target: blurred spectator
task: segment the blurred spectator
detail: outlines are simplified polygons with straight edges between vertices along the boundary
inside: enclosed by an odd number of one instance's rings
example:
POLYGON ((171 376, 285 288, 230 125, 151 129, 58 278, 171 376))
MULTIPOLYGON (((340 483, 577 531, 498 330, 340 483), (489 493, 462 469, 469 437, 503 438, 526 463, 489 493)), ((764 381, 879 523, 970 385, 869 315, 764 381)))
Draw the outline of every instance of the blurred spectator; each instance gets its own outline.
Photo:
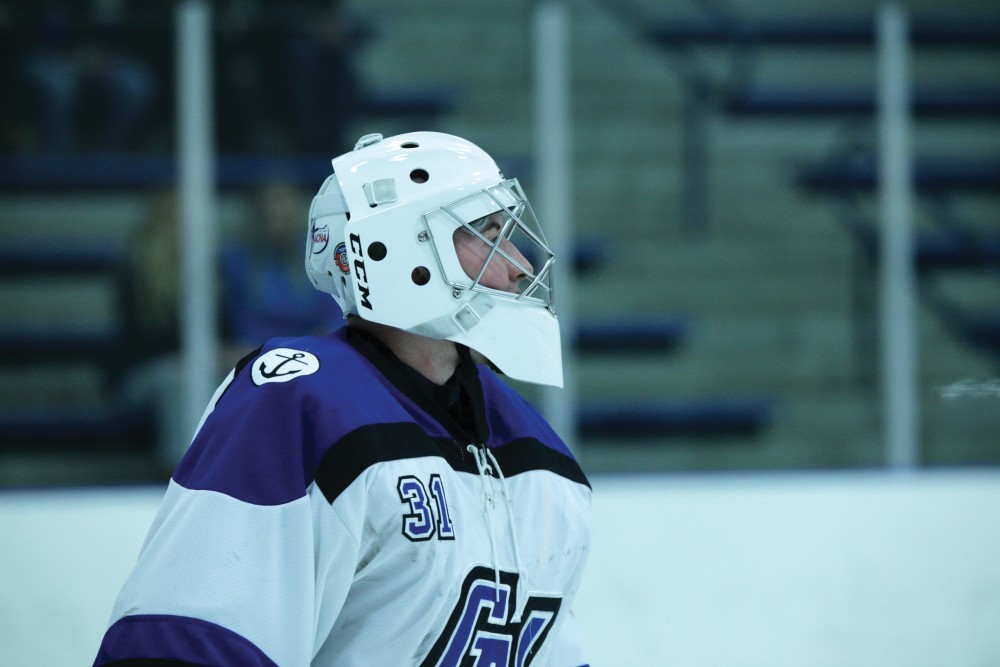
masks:
POLYGON ((150 65, 138 57, 115 46, 115 31, 120 32, 122 16, 114 12, 96 11, 98 3, 41 0, 31 3, 6 3, 0 14, 5 15, 8 28, 16 30, 23 47, 13 56, 18 60, 13 66, 14 83, 23 94, 21 114, 29 130, 28 148, 61 153, 74 150, 119 151, 134 147, 158 91, 157 81, 150 65))
POLYGON ((352 136, 349 125, 359 110, 362 100, 353 59, 357 32, 336 0, 266 0, 256 3, 219 0, 216 10, 219 40, 219 72, 218 127, 220 147, 224 150, 245 151, 278 150, 321 151, 348 144, 352 136))
MULTIPOLYGON (((295 14, 291 15, 283 42, 288 77, 283 79, 292 119, 294 148, 328 150, 349 144, 348 126, 360 104, 361 96, 353 67, 349 34, 340 10, 340 2, 325 2, 313 0, 298 0, 295 14)), ((279 11, 286 12, 290 4, 282 1, 279 11)), ((277 3, 271 3, 272 8, 278 7, 277 3)))
POLYGON ((261 187, 256 197, 256 223, 244 233, 242 242, 228 245, 222 257, 224 307, 228 339, 248 352, 273 337, 281 335, 311 335, 327 333, 342 325, 342 313, 334 300, 327 294, 317 291, 304 276, 302 244, 305 232, 308 202, 300 191, 286 183, 274 182, 261 187))
POLYGON ((134 344, 129 351, 127 360, 130 365, 165 353, 177 352, 180 344, 179 322, 180 302, 179 251, 180 243, 179 205, 177 193, 172 189, 165 189, 152 197, 146 217, 135 229, 131 237, 121 276, 121 289, 123 322, 130 339, 134 344))
MULTIPOLYGON (((325 333, 342 325, 342 313, 333 298, 312 288, 303 271, 303 239, 308 201, 298 190, 284 183, 276 182, 261 187, 255 198, 256 217, 245 225, 240 243, 225 242, 220 252, 221 275, 219 328, 223 344, 217 369, 205 369, 221 379, 241 357, 274 336, 325 333)), ((181 401, 180 334, 181 287, 180 276, 180 223, 177 193, 170 188, 153 197, 147 216, 134 230, 120 276, 121 314, 127 344, 121 355, 120 404, 151 415, 157 455, 163 467, 172 467, 187 448, 191 434, 184 431, 185 423, 181 401)))
POLYGON ((165 190, 154 197, 147 216, 134 231, 120 277, 121 316, 127 344, 120 357, 125 369, 120 387, 120 401, 123 406, 147 413, 153 422, 155 443, 160 463, 166 468, 174 465, 186 448, 190 435, 182 432, 184 417, 181 403, 180 350, 180 234, 178 198, 173 190, 165 190))

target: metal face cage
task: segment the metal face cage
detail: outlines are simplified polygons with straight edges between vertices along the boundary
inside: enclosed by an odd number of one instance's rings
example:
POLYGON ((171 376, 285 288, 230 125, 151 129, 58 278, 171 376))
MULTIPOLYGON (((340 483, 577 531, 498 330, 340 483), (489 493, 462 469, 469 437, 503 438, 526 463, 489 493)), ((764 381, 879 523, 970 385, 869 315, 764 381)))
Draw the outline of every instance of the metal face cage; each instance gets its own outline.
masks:
POLYGON ((516 179, 509 179, 489 188, 478 191, 432 211, 423 216, 429 238, 433 240, 435 254, 444 279, 457 298, 466 290, 489 294, 495 297, 543 307, 554 311, 553 287, 551 283, 551 268, 555 257, 545 238, 532 209, 516 179), (453 235, 456 229, 474 236, 487 246, 488 251, 476 274, 470 276, 460 265, 455 249, 453 235), (493 262, 504 262, 514 266, 523 276, 517 293, 495 289, 481 284, 487 269, 493 262))

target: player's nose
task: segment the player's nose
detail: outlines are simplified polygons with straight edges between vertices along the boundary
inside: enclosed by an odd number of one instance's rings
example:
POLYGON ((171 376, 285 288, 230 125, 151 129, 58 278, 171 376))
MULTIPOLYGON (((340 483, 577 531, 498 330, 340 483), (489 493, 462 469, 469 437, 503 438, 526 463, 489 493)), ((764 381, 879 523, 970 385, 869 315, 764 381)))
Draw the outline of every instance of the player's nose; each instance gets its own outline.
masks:
POLYGON ((518 284, 530 274, 534 274, 534 269, 532 265, 509 239, 504 239, 501 243, 500 247, 514 262, 507 261, 508 278, 511 284, 512 291, 519 292, 518 284))

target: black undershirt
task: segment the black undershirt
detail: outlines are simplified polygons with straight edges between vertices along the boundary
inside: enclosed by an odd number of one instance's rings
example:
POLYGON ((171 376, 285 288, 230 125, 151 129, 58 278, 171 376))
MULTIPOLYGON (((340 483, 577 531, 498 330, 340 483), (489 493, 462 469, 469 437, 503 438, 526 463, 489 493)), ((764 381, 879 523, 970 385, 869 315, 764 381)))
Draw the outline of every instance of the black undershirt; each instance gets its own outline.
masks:
POLYGON ((442 424, 457 441, 464 443, 483 443, 489 438, 489 432, 486 424, 482 390, 476 365, 468 348, 462 345, 456 344, 459 356, 459 363, 453 375, 443 384, 436 384, 397 357, 392 350, 374 335, 354 327, 347 327, 347 340, 354 348, 368 359, 392 384, 405 393, 442 424))

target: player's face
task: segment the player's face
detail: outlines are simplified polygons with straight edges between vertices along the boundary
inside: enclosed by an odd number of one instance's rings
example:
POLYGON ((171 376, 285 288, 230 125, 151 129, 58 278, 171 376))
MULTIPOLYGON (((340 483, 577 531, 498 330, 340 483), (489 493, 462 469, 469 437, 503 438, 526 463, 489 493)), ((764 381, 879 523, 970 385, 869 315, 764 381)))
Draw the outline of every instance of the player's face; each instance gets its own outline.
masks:
MULTIPOLYGON (((495 251, 484 271, 483 266, 490 254, 492 246, 463 228, 459 228, 452 234, 460 264, 467 275, 473 279, 483 270, 479 283, 483 286, 516 294, 521 292, 521 283, 534 269, 531 264, 522 254, 515 245, 505 238, 498 241, 499 251, 495 251), (517 265, 501 255, 500 251, 506 253, 517 265)), ((495 213, 474 224, 475 228, 486 238, 494 243, 503 229, 504 221, 501 213, 495 213)))

